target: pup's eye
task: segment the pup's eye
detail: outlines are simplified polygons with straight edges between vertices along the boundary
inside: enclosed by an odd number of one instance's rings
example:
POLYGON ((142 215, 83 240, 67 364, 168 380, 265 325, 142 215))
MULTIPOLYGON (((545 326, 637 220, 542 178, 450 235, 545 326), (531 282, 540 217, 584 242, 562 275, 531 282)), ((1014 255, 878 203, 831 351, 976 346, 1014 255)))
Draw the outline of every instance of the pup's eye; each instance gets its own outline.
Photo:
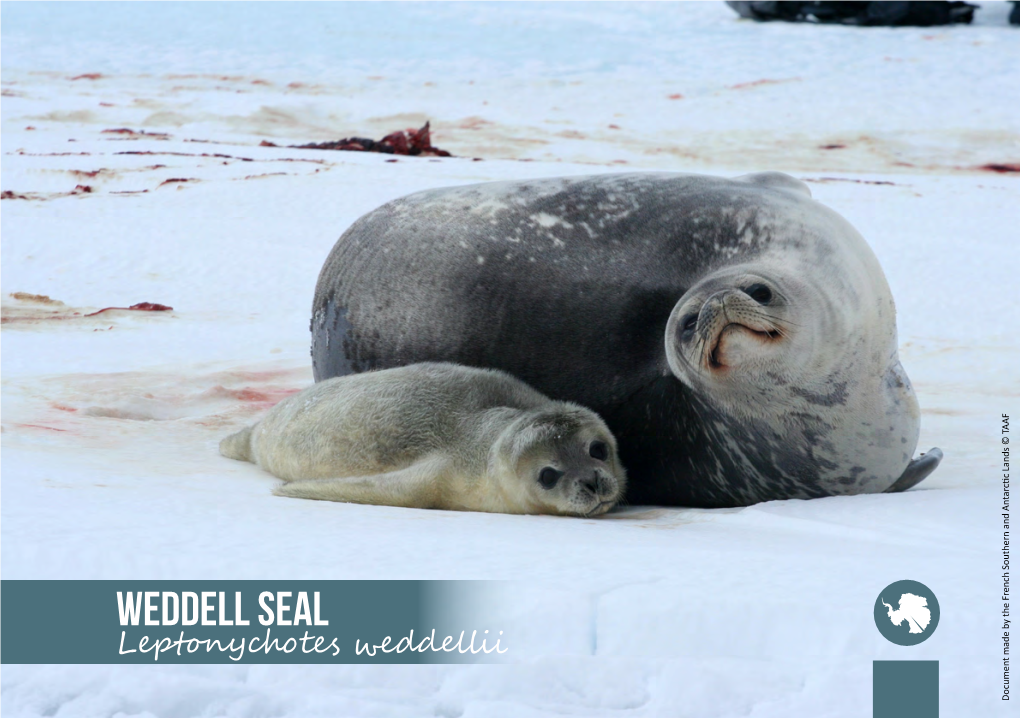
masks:
POLYGON ((564 473, 552 467, 544 467, 539 475, 538 481, 545 489, 552 489, 557 483, 564 473))
POLYGON ((606 461, 608 457, 608 447, 603 441, 593 441, 589 448, 589 455, 593 458, 600 461, 606 461))
POLYGON ((773 297, 772 291, 765 285, 760 283, 756 283, 748 287, 744 290, 751 298, 760 304, 764 305, 769 303, 773 297))
POLYGON ((685 333, 693 332, 697 325, 698 319, 698 314, 691 314, 686 317, 683 321, 682 327, 682 331, 685 333))

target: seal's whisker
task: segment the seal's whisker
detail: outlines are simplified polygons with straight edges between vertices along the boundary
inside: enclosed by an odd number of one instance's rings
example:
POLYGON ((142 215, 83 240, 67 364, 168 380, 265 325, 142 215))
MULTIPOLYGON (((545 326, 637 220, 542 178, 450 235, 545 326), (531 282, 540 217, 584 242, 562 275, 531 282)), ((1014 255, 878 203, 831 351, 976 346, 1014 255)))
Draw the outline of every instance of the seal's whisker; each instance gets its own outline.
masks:
POLYGON ((706 332, 699 336, 697 345, 695 346, 696 355, 699 359, 697 363, 698 373, 700 374, 705 371, 704 360, 706 358, 705 353, 710 337, 708 333, 706 332))
POLYGON ((791 321, 787 319, 778 317, 767 313, 767 312, 762 311, 758 313, 772 322, 778 324, 783 324, 791 326, 802 326, 801 324, 791 321))

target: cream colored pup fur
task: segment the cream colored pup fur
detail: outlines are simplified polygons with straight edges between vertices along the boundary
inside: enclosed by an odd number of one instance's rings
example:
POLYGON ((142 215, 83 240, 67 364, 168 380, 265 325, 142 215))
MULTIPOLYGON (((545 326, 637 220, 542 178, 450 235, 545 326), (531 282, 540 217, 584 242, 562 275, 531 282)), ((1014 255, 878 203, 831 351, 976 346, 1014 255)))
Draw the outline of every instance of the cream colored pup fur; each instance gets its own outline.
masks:
POLYGON ((228 458, 250 461, 287 482, 274 491, 280 496, 407 507, 529 514, 598 515, 608 511, 625 493, 625 472, 618 459, 615 439, 596 413, 575 404, 555 402, 504 372, 430 363, 340 377, 318 383, 272 407, 263 420, 221 441, 220 452, 228 458))

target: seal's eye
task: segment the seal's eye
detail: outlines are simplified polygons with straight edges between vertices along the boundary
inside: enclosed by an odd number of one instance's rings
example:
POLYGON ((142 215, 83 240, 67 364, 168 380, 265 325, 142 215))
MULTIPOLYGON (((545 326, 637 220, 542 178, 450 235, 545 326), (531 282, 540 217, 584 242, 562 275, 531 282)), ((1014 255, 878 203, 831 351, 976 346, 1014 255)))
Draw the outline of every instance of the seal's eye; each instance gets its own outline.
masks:
POLYGON ((544 467, 539 475, 538 481, 545 489, 552 489, 557 483, 564 473, 552 467, 544 467))
POLYGON ((603 441, 593 441, 589 448, 589 455, 593 458, 600 461, 606 461, 608 457, 608 447, 603 441))
POLYGON ((698 314, 691 314, 686 317, 683 321, 682 327, 682 331, 685 333, 693 332, 697 325, 698 319, 698 314))
POLYGON ((764 305, 769 303, 773 296, 772 292, 765 284, 757 283, 748 287, 744 290, 751 298, 760 304, 764 305))

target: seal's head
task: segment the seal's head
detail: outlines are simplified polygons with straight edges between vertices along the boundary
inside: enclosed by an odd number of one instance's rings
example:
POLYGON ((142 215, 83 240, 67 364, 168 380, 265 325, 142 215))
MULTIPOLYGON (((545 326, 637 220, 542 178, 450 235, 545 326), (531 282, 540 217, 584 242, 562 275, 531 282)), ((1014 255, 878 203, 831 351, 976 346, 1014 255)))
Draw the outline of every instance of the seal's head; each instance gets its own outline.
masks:
POLYGON ((618 458, 616 439, 596 413, 577 405, 557 402, 551 407, 526 413, 505 429, 490 454, 490 474, 496 477, 507 502, 525 508, 525 513, 545 513, 591 517, 608 512, 623 496, 626 483, 625 472, 618 458))
POLYGON ((731 251, 720 251, 731 258, 699 278, 674 307, 666 326, 665 345, 669 371, 694 392, 710 429, 731 454, 736 454, 735 469, 750 475, 748 492, 755 493, 754 484, 785 479, 803 484, 803 496, 884 491, 905 471, 918 440, 919 410, 914 393, 897 357, 894 301, 877 259, 860 235, 840 216, 811 199, 807 188, 791 178, 772 173, 735 180, 759 186, 760 198, 753 210, 741 205, 735 224, 744 230, 731 251), (753 451, 735 444, 751 439, 753 451))

